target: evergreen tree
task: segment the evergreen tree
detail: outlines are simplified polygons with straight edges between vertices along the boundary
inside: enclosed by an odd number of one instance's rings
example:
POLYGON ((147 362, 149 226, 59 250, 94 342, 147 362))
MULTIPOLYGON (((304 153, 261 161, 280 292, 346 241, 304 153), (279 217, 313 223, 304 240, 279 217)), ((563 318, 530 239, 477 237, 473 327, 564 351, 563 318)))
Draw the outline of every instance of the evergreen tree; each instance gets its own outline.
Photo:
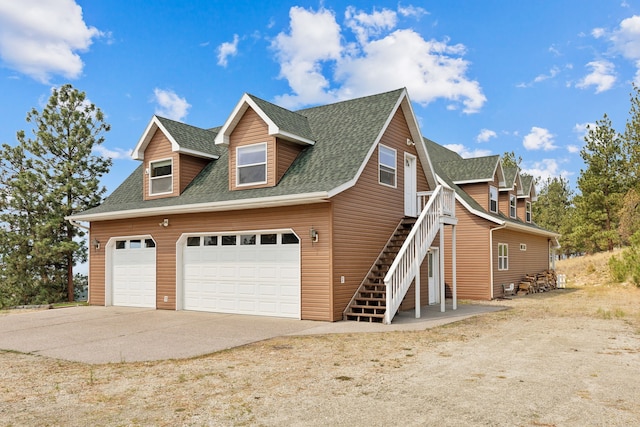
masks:
MULTIPOLYGON (((538 200, 532 205, 533 217, 537 225, 547 229, 561 233, 563 237, 570 232, 570 223, 567 218, 571 205, 571 201, 572 193, 567 179, 560 177, 548 178, 543 182, 538 196, 538 200)), ((564 242, 562 240, 563 252, 565 247, 564 242)))
POLYGON ((624 179, 627 160, 623 152, 621 136, 613 128, 610 120, 606 114, 603 118, 590 128, 585 139, 586 143, 580 153, 587 168, 581 171, 581 175, 578 179, 578 187, 581 194, 575 197, 576 212, 574 229, 575 237, 583 243, 586 251, 592 253, 607 249, 612 251, 615 245, 620 243, 620 237, 618 232, 619 214, 623 196, 628 189, 624 179))
POLYGON ((77 241, 84 233, 71 225, 65 217, 98 205, 106 189, 99 182, 99 178, 108 172, 112 160, 92 155, 92 149, 104 141, 103 133, 110 129, 101 110, 86 100, 86 95, 68 84, 53 90, 48 102, 41 112, 34 109, 27 114, 26 120, 34 126, 32 138, 26 137, 24 130, 17 133, 18 145, 14 147, 3 145, 0 155, 2 186, 0 190, 0 223, 4 225, 2 231, 3 242, 0 248, 3 274, 16 292, 22 293, 24 300, 34 301, 40 298, 55 298, 65 294, 71 302, 74 298, 73 265, 86 260, 86 248, 77 241))

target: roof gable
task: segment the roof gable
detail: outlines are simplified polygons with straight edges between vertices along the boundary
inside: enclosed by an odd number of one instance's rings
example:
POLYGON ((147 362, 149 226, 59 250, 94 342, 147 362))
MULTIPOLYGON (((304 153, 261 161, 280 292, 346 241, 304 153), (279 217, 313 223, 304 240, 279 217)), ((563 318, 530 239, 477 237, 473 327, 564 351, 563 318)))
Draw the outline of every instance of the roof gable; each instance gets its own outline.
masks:
POLYGON ((229 144, 229 138, 231 134, 240 121, 246 111, 251 107, 267 125, 269 135, 305 145, 314 145, 316 141, 309 125, 307 117, 275 105, 245 93, 225 123, 221 128, 215 139, 215 144, 229 144))
POLYGON ((216 148, 214 144, 215 132, 199 128, 189 125, 154 115, 148 125, 132 153, 133 160, 143 160, 145 150, 155 133, 159 130, 165 135, 170 142, 172 151, 199 157, 210 159, 217 159, 219 156, 216 148))

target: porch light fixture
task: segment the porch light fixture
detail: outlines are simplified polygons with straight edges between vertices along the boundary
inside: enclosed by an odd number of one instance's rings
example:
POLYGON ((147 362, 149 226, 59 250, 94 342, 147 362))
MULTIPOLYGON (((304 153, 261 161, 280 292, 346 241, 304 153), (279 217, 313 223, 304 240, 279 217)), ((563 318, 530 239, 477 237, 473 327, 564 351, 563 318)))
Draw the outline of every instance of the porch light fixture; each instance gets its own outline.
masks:
POLYGON ((406 142, 408 146, 412 146, 411 145, 415 146, 415 141, 414 143, 411 139, 407 138, 406 142))
POLYGON ((170 226, 169 225, 169 220, 170 219, 167 218, 163 219, 163 221, 159 223, 159 226, 166 227, 170 226))
POLYGON ((100 246, 100 242, 95 238, 93 238, 91 242, 91 245, 96 251, 99 250, 100 246))
POLYGON ((318 242, 319 233, 312 227, 310 229, 310 237, 313 243, 318 242))

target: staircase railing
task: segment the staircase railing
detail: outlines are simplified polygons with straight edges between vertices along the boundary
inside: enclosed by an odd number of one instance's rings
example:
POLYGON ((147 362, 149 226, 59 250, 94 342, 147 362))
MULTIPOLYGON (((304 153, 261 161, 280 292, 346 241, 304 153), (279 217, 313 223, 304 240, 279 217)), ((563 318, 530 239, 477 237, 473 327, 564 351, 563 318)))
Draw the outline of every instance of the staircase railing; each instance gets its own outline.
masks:
POLYGON ((417 221, 400 250, 384 279, 386 287, 386 308, 384 320, 384 324, 390 324, 413 280, 432 243, 439 231, 440 217, 444 215, 453 217, 454 213, 455 194, 452 190, 439 185, 433 193, 425 194, 429 196, 428 200, 422 208, 424 197, 420 198, 419 205, 422 209, 417 221))

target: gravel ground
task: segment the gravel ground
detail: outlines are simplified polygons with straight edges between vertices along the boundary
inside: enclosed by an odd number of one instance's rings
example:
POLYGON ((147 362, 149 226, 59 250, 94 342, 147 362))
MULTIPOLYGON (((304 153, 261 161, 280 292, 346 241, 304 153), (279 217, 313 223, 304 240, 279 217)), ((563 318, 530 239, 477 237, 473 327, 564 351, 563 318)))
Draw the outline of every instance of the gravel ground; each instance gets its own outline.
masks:
POLYGON ((640 289, 632 286, 573 283, 569 289, 493 302, 511 308, 425 331, 285 337, 266 341, 194 359, 141 363, 87 365, 10 352, 0 352, 0 425, 32 426, 137 425, 171 426, 180 425, 376 426, 399 425, 477 426, 492 425, 575 426, 596 425, 627 426, 640 424, 640 289))

